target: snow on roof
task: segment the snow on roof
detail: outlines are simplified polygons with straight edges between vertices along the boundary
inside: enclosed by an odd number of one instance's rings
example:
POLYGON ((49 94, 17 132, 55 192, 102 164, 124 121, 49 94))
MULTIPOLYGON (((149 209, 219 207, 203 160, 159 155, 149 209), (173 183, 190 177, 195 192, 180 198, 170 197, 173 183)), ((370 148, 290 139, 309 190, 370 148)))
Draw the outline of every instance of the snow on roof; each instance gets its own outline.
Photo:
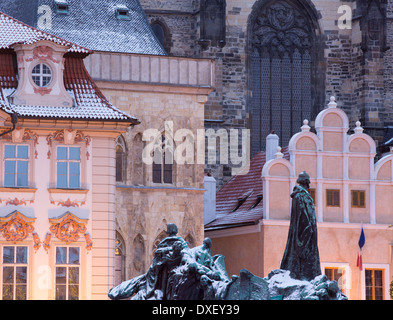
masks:
MULTIPOLYGON (((66 89, 74 99, 74 106, 70 107, 57 107, 44 105, 40 106, 20 105, 15 105, 11 103, 7 97, 16 89, 14 82, 0 82, 0 108, 8 113, 12 113, 16 112, 20 117, 26 117, 56 119, 101 120, 124 121, 134 123, 138 123, 137 119, 131 116, 115 107, 106 99, 89 75, 80 57, 65 57, 64 81, 66 89)), ((4 53, 0 55, 0 61, 10 61, 2 57, 12 54, 4 53)), ((4 78, 1 71, 0 67, 0 79, 4 78)), ((7 78, 16 78, 15 76, 11 77, 7 76, 7 78)), ((43 98, 43 103, 45 102, 45 98, 43 98)))
MULTIPOLYGON (((264 209, 263 208, 263 185, 261 177, 263 167, 266 162, 266 156, 265 152, 259 152, 251 159, 249 172, 244 175, 236 175, 230 180, 217 192, 216 201, 216 219, 205 225, 205 231, 209 230, 222 229, 247 225, 253 225, 263 218, 264 209)), ((282 148, 284 158, 289 159, 289 155, 288 148, 282 148)))
POLYGON ((74 53, 89 53, 91 52, 87 49, 26 25, 0 12, 0 109, 8 113, 16 113, 21 117, 46 118, 88 120, 102 120, 123 121, 137 124, 138 120, 113 106, 105 97, 91 78, 84 65, 82 56, 74 53), (17 105, 13 104, 8 98, 18 85, 18 79, 14 65, 15 58, 15 53, 12 49, 12 45, 17 43, 28 44, 42 40, 49 40, 62 45, 70 47, 64 61, 64 84, 66 89, 75 101, 73 107, 57 107, 45 105, 45 96, 42 100, 43 106, 17 105))
POLYGON ((41 0, 0 0, 0 10, 21 21, 62 38, 81 45, 94 51, 132 53, 138 54, 161 55, 167 55, 162 45, 155 35, 144 12, 139 0, 68 0, 66 4, 70 7, 66 14, 57 12, 55 1, 41 0), (51 14, 51 19, 50 24, 40 24, 38 22, 42 15, 37 13, 39 8, 46 7, 51 14), (123 14, 121 17, 116 15, 116 9, 123 8, 128 10, 126 20, 123 14))
POLYGON ((61 38, 39 30, 29 26, 9 16, 2 12, 0 12, 0 49, 8 49, 12 47, 12 45, 20 43, 25 44, 29 44, 34 43, 41 40, 48 40, 64 46, 71 47, 67 50, 70 52, 89 53, 93 52, 91 50, 65 40, 61 38))

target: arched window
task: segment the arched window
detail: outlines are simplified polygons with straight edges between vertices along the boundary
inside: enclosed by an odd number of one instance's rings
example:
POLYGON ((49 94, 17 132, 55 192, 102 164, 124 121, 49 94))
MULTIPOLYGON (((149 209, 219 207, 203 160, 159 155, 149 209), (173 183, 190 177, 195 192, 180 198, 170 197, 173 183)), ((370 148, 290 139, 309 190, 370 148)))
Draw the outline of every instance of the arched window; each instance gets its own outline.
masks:
POLYGON ((134 238, 133 245, 133 255, 134 253, 133 261, 133 265, 135 270, 140 274, 141 274, 146 271, 145 270, 145 262, 144 264, 145 258, 145 242, 141 234, 139 234, 134 238))
POLYGON ((115 285, 117 285, 126 280, 125 273, 125 244, 123 238, 120 234, 120 233, 116 231, 115 248, 115 285))
POLYGON ((126 172, 126 145, 123 137, 119 136, 116 141, 116 182, 125 182, 126 172))
POLYGON ((157 19, 157 20, 152 21, 151 26, 152 29, 157 38, 162 45, 164 49, 167 53, 170 53, 171 41, 171 36, 168 28, 166 24, 162 21, 157 19))
POLYGON ((131 170, 132 180, 132 185, 137 186, 139 186, 144 185, 145 173, 145 166, 143 162, 142 155, 143 155, 144 143, 142 140, 142 135, 143 134, 140 133, 136 134, 133 140, 132 149, 133 150, 132 155, 132 166, 131 170))
POLYGON ((169 183, 169 184, 173 183, 173 143, 171 139, 166 139, 165 134, 157 139, 153 153, 152 178, 153 183, 169 183))
POLYGON ((318 61, 321 49, 317 37, 318 25, 315 10, 307 5, 308 0, 294 1, 275 1, 259 0, 255 5, 249 20, 249 84, 252 94, 250 101, 252 152, 255 153, 265 149, 265 137, 272 131, 279 135, 281 145, 287 145, 292 135, 298 131, 304 119, 313 120, 324 101, 324 91, 323 70, 318 70, 318 61))

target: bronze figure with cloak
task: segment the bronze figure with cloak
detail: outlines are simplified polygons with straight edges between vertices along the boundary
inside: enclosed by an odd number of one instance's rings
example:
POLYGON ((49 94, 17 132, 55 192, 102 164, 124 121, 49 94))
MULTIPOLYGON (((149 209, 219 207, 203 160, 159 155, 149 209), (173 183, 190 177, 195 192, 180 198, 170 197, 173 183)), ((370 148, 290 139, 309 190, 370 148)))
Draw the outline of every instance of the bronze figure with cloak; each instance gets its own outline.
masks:
POLYGON ((313 199, 308 191, 310 183, 310 177, 304 170, 299 176, 297 180, 298 185, 294 187, 293 193, 291 194, 292 200, 290 223, 287 242, 280 269, 289 270, 293 278, 310 281, 321 274, 320 262, 317 239, 317 228, 314 203, 313 199))

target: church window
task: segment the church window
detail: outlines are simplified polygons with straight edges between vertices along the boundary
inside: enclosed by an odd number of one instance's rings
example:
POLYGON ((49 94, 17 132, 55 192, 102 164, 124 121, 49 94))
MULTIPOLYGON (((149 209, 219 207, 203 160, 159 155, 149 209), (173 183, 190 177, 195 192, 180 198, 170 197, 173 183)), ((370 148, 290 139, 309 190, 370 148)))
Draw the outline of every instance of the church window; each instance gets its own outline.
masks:
MULTIPOLYGON (((273 131, 279 136, 282 145, 287 145, 292 135, 298 131, 304 119, 312 119, 316 114, 315 87, 317 83, 315 76, 316 68, 316 47, 315 20, 308 11, 298 6, 295 1, 273 1, 254 10, 250 24, 251 31, 249 41, 250 65, 249 63, 250 87, 252 94, 250 101, 250 107, 252 134, 252 154, 265 149, 265 139, 268 134, 273 131)), ((262 0, 258 3, 265 3, 262 0)))
POLYGON ((171 36, 170 31, 168 27, 165 22, 161 19, 157 19, 151 22, 151 27, 156 37, 163 47, 167 53, 169 53, 171 48, 171 36))
POLYGON ((120 136, 116 141, 116 182, 123 182, 125 181, 126 171, 126 147, 125 143, 124 138, 120 136))
POLYGON ((162 138, 157 141, 157 145, 154 150, 153 155, 153 166, 152 164, 153 183, 166 183, 171 184, 173 181, 172 177, 173 173, 173 146, 170 140, 165 138, 165 134, 160 137, 162 138))
POLYGON ((126 280, 125 277, 125 244, 123 238, 120 234, 120 233, 116 231, 115 248, 115 284, 117 285, 126 280))

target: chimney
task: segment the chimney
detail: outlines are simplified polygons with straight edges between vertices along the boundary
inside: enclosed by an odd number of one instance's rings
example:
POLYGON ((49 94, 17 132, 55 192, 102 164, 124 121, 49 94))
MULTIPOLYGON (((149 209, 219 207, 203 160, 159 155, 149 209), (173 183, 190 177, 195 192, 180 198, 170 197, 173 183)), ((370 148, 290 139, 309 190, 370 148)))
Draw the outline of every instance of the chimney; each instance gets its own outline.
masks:
POLYGON ((216 180, 211 176, 205 176, 204 179, 204 185, 206 190, 204 194, 204 223, 205 225, 209 223, 214 220, 215 220, 216 216, 216 180))
POLYGON ((277 148, 279 145, 279 137, 272 131, 266 138, 266 162, 271 160, 274 159, 275 159, 275 155, 277 152, 277 148))

